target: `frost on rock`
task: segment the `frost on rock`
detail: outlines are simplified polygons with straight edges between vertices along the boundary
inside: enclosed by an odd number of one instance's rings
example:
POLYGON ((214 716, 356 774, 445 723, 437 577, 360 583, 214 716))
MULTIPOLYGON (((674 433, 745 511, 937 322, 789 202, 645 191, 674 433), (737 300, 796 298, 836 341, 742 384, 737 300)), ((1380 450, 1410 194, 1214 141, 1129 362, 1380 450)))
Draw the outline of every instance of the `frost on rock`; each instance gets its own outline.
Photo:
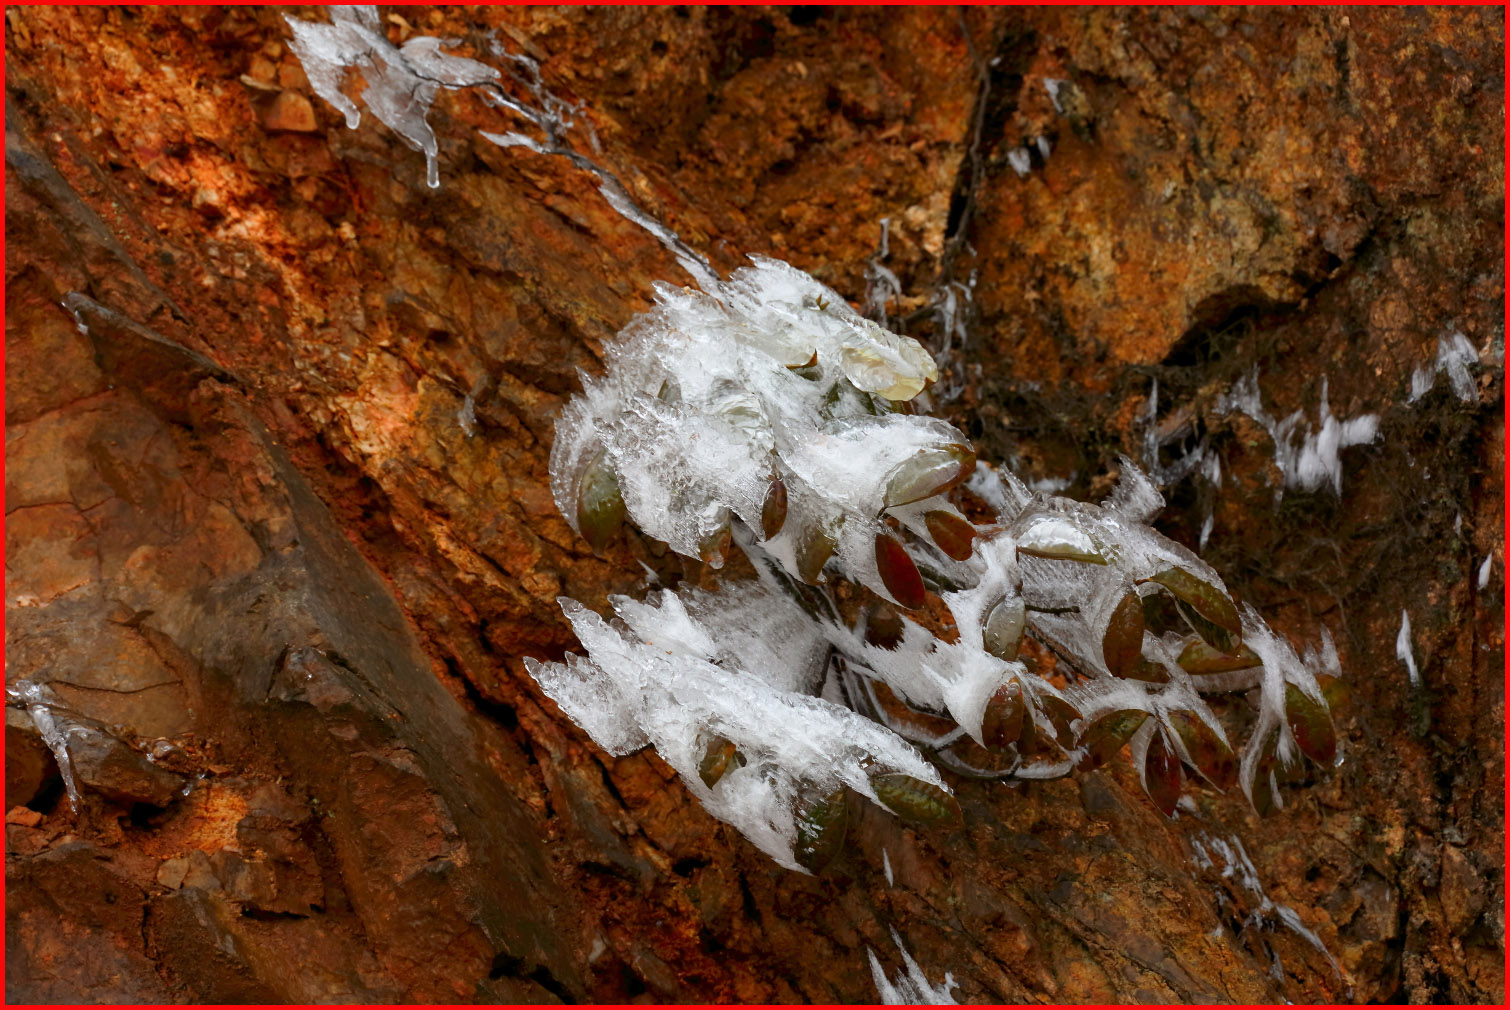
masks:
POLYGON ((898 974, 895 980, 889 979, 873 950, 867 949, 872 978, 882 1005, 958 1005, 950 991, 958 986, 951 973, 946 972, 942 981, 936 988, 903 945, 900 937, 893 928, 892 938, 904 962, 904 971, 898 974))
POLYGON ((1414 403, 1426 395, 1434 386, 1438 375, 1445 373, 1448 377, 1453 394, 1460 400, 1466 403, 1478 402, 1479 396, 1478 388, 1467 368, 1480 362, 1478 353, 1462 333, 1455 331, 1439 338, 1437 354, 1433 362, 1419 367, 1412 374, 1410 395, 1407 402, 1414 403))
POLYGON ((1146 525, 1165 504, 1150 478, 1126 458, 1114 491, 1100 505, 1060 497, 977 460, 965 435, 913 405, 939 374, 920 345, 859 315, 831 290, 782 262, 758 258, 709 293, 659 286, 657 303, 605 346, 606 375, 589 377, 558 419, 550 466, 553 496, 567 521, 601 554, 626 525, 716 569, 738 549, 758 575, 711 590, 654 593, 647 604, 616 598, 614 622, 562 601, 589 655, 529 667, 547 694, 601 746, 617 755, 653 744, 707 808, 785 865, 817 870, 838 852, 849 806, 862 797, 921 824, 955 823, 959 808, 932 764, 979 778, 1050 778, 1102 763, 1127 748, 1152 800, 1172 817, 1189 772, 1222 791, 1239 785, 1261 811, 1280 804, 1277 775, 1304 757, 1329 767, 1339 753, 1325 693, 1341 671, 1331 639, 1300 656, 1250 608, 1240 608, 1210 565, 1146 525), (1247 694, 1256 728, 1240 749, 1205 700, 1211 693, 1247 694), (1058 655, 1053 681, 1025 658, 1026 637, 1058 655), (995 520, 979 526, 960 510, 969 497, 995 520), (932 606, 947 608, 953 632, 940 637, 932 606))
POLYGON ((1419 672, 1413 653, 1412 634, 1408 611, 1402 608, 1401 624, 1397 635, 1396 648, 1397 657, 1406 667, 1410 684, 1417 687, 1422 683, 1419 672))
MULTIPOLYGON (((1339 965, 1316 933, 1305 926, 1298 913, 1290 906, 1276 903, 1267 894, 1242 841, 1235 834, 1225 839, 1200 831, 1191 840, 1193 859, 1199 869, 1214 871, 1234 885, 1234 893, 1240 894, 1249 910, 1241 922, 1241 931, 1273 929, 1280 925, 1304 940, 1325 957, 1338 979, 1342 977, 1339 965)), ((1219 902, 1226 903, 1219 892, 1219 902)))
POLYGON ((431 189, 439 186, 438 141, 426 118, 440 90, 465 88, 496 81, 500 72, 480 62, 440 52, 440 46, 457 42, 416 35, 399 48, 392 45, 384 34, 376 5, 329 6, 330 24, 284 16, 294 35, 290 43, 316 93, 344 114, 348 128, 356 129, 361 119, 358 103, 342 89, 353 70, 364 82, 357 96, 375 116, 426 158, 426 179, 431 189))
POLYGON ((1263 409, 1256 369, 1233 385, 1219 405, 1223 411, 1245 413, 1264 427, 1274 442, 1275 459, 1283 477, 1283 487, 1316 491, 1327 485, 1340 498, 1342 481, 1341 450, 1352 446, 1372 443, 1377 435, 1379 417, 1375 414, 1362 414, 1344 421, 1334 416, 1329 408, 1327 379, 1323 378, 1316 428, 1305 419, 1303 411, 1296 411, 1278 422, 1263 409))

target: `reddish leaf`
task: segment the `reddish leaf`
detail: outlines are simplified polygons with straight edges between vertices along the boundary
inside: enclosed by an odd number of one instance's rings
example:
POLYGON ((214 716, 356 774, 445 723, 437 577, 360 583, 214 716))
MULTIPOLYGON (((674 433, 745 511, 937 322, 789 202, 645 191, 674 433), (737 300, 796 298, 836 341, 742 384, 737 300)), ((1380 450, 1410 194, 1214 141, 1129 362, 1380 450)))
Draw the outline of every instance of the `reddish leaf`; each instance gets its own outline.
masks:
POLYGON ((908 609, 921 609, 926 601, 925 590, 920 573, 900 541, 888 533, 882 532, 875 536, 875 556, 877 567, 887 590, 898 604, 908 609))
POLYGON ((1143 780, 1146 791, 1157 807, 1167 817, 1173 815, 1179 798, 1182 778, 1179 761, 1165 741, 1162 733, 1155 731, 1146 754, 1143 772, 1143 780))
POLYGON ((1017 741, 1021 733, 1026 709, 1020 684, 1014 679, 998 688, 987 703, 982 726, 982 738, 988 747, 1004 749, 1017 741))
POLYGON ((1170 679, 1167 670, 1160 664, 1152 662, 1140 656, 1121 672, 1122 679, 1135 680, 1150 683, 1167 683, 1170 679))
POLYGON ((781 478, 777 476, 769 485, 762 505, 761 520, 764 539, 769 540, 777 536, 783 527, 788 514, 788 494, 786 485, 781 478))
POLYGON ((1285 693, 1285 708, 1287 722, 1298 746, 1303 753, 1322 766, 1329 767, 1336 761, 1336 736, 1330 715, 1323 704, 1314 700, 1293 683, 1287 683, 1285 693))
POLYGON ((1169 713, 1169 722, 1179 736, 1195 767, 1216 787, 1225 791, 1235 785, 1238 770, 1236 758, 1232 750, 1209 725, 1193 712, 1186 710, 1176 710, 1169 713))
POLYGON ((889 603, 880 602, 871 608, 866 621, 864 639, 869 644, 888 649, 895 650, 903 641, 905 630, 904 620, 889 603))
POLYGON ((972 556, 975 528, 971 523, 950 512, 942 510, 933 510, 926 513, 924 517, 927 528, 934 542, 946 555, 957 561, 966 561, 972 556))
POLYGON ((1274 787, 1271 777, 1271 769, 1266 766, 1260 766, 1256 774, 1252 789, 1252 801, 1255 811, 1261 816, 1265 816, 1272 812, 1276 805, 1274 791, 1274 787))
POLYGON ((727 514, 722 523, 700 540, 698 546, 700 559, 715 568, 721 567, 728 555, 732 541, 732 530, 727 514))
POLYGON ((1140 659, 1144 632, 1143 609, 1141 601, 1136 593, 1130 592, 1124 595, 1112 612, 1102 643, 1103 657, 1109 671, 1114 675, 1120 677, 1140 659))
POLYGON ((1075 738, 1070 725, 1081 717, 1081 713, 1070 703, 1056 696, 1045 694, 1039 697, 1039 706, 1055 729, 1056 740, 1063 749, 1071 749, 1075 738))
POLYGON ((879 681, 870 681, 870 689, 873 699, 881 712, 883 724, 910 740, 936 740, 946 737, 958 729, 958 724, 947 717, 917 710, 906 702, 885 684, 879 681))
POLYGON ((1080 770, 1089 770, 1100 766, 1122 749, 1147 718, 1147 713, 1140 710, 1123 710, 1110 713, 1099 718, 1083 729, 1079 744, 1086 752, 1079 764, 1080 770))

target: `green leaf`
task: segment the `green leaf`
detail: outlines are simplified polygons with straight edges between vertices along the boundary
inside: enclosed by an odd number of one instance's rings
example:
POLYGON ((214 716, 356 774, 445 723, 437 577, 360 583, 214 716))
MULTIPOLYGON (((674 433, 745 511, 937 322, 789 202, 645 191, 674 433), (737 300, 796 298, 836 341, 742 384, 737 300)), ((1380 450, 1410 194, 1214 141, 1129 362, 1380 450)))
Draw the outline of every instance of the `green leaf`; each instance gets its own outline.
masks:
POLYGON ((1093 536, 1067 516, 1060 514, 1039 513, 1013 526, 1013 536, 1020 554, 1054 560, 1066 560, 1106 566, 1108 560, 1101 546, 1093 536))
POLYGON ((938 786, 902 773, 889 773, 875 776, 870 779, 872 789, 885 806, 905 820, 927 825, 957 825, 962 822, 962 815, 957 800, 950 794, 938 786))
POLYGON ((794 855, 799 865, 813 873, 818 873, 834 860, 842 849, 847 825, 849 804, 847 790, 842 787, 829 795, 800 804, 796 814, 797 839, 794 848, 794 855))
POLYGON ((1182 614, 1198 634, 1216 649, 1228 655, 1233 655, 1241 643, 1241 623, 1235 604, 1222 590, 1183 569, 1169 568, 1155 574, 1148 579, 1165 587, 1175 597, 1182 614))
POLYGON ((799 579, 810 585, 815 585, 819 583, 822 570, 837 548, 836 540, 824 527, 815 524, 804 528, 798 538, 795 550, 795 557, 799 579))
POLYGON ((941 447, 920 450, 896 466, 887 477, 884 505, 889 508, 916 502, 943 493, 958 484, 974 469, 975 453, 969 446, 955 443, 941 447))
POLYGON ((699 765, 699 776, 705 785, 711 789, 717 784, 731 767, 743 766, 745 761, 742 755, 738 752, 734 743, 721 736, 714 736, 708 742, 699 765))
POLYGON ((577 502, 577 526, 595 554, 601 554, 623 524, 626 512, 619 484, 605 451, 600 451, 584 469, 579 480, 577 502))
POLYGON ((1026 620, 1026 609, 1023 599, 1014 596, 1000 601, 988 612, 983 624, 983 642, 985 650, 996 657, 1009 662, 1017 659, 1024 632, 1026 620))
POLYGON ((1086 751, 1079 764, 1079 769, 1085 771, 1099 767, 1122 749, 1147 718, 1149 714, 1140 710, 1121 710, 1104 715, 1083 729, 1080 738, 1080 746, 1086 751))
POLYGON ((1247 645, 1240 645, 1235 654, 1229 655, 1219 651, 1200 638, 1194 638, 1184 647, 1176 661, 1187 672, 1195 675, 1219 673, 1251 668, 1262 664, 1259 658, 1247 645))

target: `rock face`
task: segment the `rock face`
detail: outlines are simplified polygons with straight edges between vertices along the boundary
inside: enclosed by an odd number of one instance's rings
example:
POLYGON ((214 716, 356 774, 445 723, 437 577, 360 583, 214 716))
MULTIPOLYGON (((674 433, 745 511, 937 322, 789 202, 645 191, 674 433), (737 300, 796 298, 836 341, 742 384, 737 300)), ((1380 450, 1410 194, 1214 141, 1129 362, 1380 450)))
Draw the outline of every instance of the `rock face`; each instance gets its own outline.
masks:
POLYGON ((478 139, 519 125, 471 95, 443 93, 429 119, 440 141, 441 188, 425 186, 424 159, 368 117, 354 132, 309 89, 279 12, 260 8, 16 8, 7 12, 6 343, 7 679, 49 689, 58 717, 91 729, 71 743, 79 809, 25 709, 7 713, 7 998, 14 1001, 870 1001, 865 947, 895 969, 894 927, 933 981, 952 971, 960 1001, 1503 1000, 1503 12, 1482 10, 881 10, 877 9, 382 8, 389 37, 446 36, 482 60, 492 44, 540 59, 548 88, 575 103, 631 195, 725 272, 749 252, 784 257, 859 301, 894 273, 888 318, 942 349, 932 295, 953 290, 962 309, 947 358, 961 395, 944 408, 990 458, 1086 498, 1104 494, 1119 450, 1167 478, 1164 531, 1205 551, 1238 594, 1302 638, 1330 628, 1350 676, 1343 766, 1290 788, 1286 808, 1260 821, 1238 797, 1202 792, 1176 822, 1158 817, 1124 767, 1023 787, 960 781, 965 827, 919 834, 882 815, 861 817, 834 872, 819 879, 784 872, 699 810, 653 752, 609 760, 557 713, 523 672, 523 656, 558 658, 574 644, 553 599, 643 591, 643 560, 664 582, 710 575, 635 540, 595 558, 554 511, 545 474, 554 413, 658 281, 688 282, 668 252, 604 201, 592 176, 562 159, 478 139), (1273 418, 1379 415, 1376 441, 1342 451, 1342 495, 1285 488, 1272 436, 1225 395, 1256 369, 1262 406, 1273 418), (1466 389, 1435 373, 1440 342, 1460 332, 1472 350, 1466 389), (1420 683, 1397 657, 1402 610, 1420 683))

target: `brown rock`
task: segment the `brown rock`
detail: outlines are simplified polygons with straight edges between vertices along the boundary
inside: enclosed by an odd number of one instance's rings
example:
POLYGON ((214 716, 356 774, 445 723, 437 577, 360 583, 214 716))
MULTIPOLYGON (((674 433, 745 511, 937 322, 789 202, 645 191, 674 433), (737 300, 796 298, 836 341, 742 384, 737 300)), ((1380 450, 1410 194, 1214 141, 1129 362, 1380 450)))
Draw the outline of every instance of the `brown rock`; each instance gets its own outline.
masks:
POLYGON ((1469 853, 1458 846, 1443 845, 1440 894, 1447 927, 1452 934, 1460 935, 1473 925, 1485 908, 1487 896, 1484 878, 1474 865, 1469 853))
POLYGON ((30 717, 23 709, 7 708, 5 731, 5 800, 7 807, 12 809, 32 801, 49 781, 58 775, 57 766, 51 752, 41 738, 30 717))
POLYGON ((102 730, 79 726, 69 734, 67 745, 74 776, 81 787, 97 792, 111 800, 123 803, 143 803, 158 807, 165 807, 172 803, 185 783, 181 777, 156 766, 121 740, 102 730))
POLYGON ((284 89, 261 111, 261 120, 265 130, 310 133, 318 130, 318 123, 310 100, 298 91, 284 89))
POLYGON ((41 813, 24 806, 16 806, 7 811, 4 823, 20 825, 27 827, 35 827, 43 821, 41 813))

